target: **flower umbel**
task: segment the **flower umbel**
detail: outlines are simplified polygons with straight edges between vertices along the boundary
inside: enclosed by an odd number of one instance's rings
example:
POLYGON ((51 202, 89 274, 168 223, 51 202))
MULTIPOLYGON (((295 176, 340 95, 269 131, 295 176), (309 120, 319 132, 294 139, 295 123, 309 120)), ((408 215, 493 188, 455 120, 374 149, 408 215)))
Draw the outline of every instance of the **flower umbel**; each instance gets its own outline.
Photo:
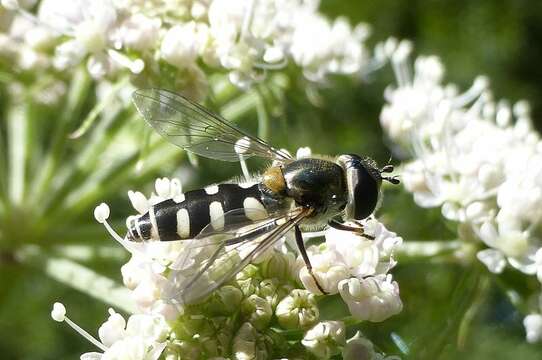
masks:
MULTIPOLYGON (((542 144, 539 134, 533 129, 529 106, 524 100, 511 105, 505 101, 494 101, 486 77, 478 77, 467 91, 460 93, 454 85, 443 85, 444 67, 436 56, 420 57, 415 60, 413 71, 408 64, 410 48, 398 47, 392 59, 398 86, 387 88, 385 95, 387 102, 381 113, 380 122, 390 138, 413 158, 403 169, 403 182, 407 190, 413 193, 415 202, 422 207, 439 207, 444 218, 456 224, 458 237, 466 243, 476 242, 477 257, 491 273, 500 274, 509 266, 528 275, 541 274, 542 234, 540 220, 542 216, 542 184, 541 180, 542 144)), ((524 323, 529 341, 533 342, 540 338, 538 310, 526 317, 524 323)))

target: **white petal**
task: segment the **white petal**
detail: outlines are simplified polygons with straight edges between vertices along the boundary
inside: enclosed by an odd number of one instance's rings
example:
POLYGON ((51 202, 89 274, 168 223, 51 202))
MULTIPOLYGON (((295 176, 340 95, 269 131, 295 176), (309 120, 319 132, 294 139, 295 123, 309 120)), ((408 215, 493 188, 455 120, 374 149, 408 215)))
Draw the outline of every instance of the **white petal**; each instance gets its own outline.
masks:
POLYGON ((502 273, 506 265, 506 260, 504 256, 501 251, 493 249, 487 249, 477 252, 477 258, 487 267, 490 272, 498 274, 502 273))

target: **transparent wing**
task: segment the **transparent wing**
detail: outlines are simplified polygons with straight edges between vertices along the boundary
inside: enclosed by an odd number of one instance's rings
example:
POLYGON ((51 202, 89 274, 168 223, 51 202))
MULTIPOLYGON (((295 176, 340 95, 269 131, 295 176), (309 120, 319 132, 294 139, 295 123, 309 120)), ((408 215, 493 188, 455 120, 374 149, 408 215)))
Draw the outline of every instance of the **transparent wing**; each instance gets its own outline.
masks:
POLYGON ((300 222, 309 213, 305 209, 299 208, 294 210, 268 215, 258 210, 239 209, 226 213, 224 217, 225 229, 215 230, 210 223, 195 239, 189 240, 186 248, 181 254, 175 263, 171 265, 169 280, 164 293, 164 299, 172 303, 192 304, 204 299, 208 295, 228 281, 247 265, 268 250, 294 226, 300 222), (261 220, 246 220, 245 211, 253 211, 252 215, 261 215, 261 220))
POLYGON ((175 93, 162 89, 139 89, 132 95, 135 106, 148 123, 161 135, 168 141, 189 151, 202 156, 225 161, 239 161, 238 152, 242 152, 245 158, 256 156, 281 161, 291 160, 291 156, 285 152, 272 147, 259 138, 250 135, 228 123, 228 121, 197 104, 175 93))

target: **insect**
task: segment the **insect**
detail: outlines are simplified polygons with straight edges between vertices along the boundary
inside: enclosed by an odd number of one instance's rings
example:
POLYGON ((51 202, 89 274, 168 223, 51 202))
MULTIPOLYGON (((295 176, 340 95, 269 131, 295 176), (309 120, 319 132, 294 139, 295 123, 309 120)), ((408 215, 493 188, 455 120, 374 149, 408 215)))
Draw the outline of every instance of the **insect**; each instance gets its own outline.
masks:
POLYGON ((360 233, 369 238, 359 221, 371 215, 375 209, 379 200, 381 182, 385 180, 395 184, 400 183, 397 178, 384 175, 393 171, 392 164, 379 169, 373 160, 352 154, 342 155, 335 158, 317 156, 299 159, 292 158, 286 151, 277 149, 233 126, 220 116, 181 96, 163 89, 141 89, 134 93, 133 100, 137 109, 147 122, 168 141, 186 150, 205 157, 226 161, 239 161, 254 156, 274 161, 262 174, 245 183, 225 183, 187 192, 176 198, 161 202, 151 207, 148 212, 129 221, 126 239, 133 241, 167 241, 184 240, 189 241, 180 256, 171 266, 170 285, 166 297, 174 302, 189 304, 201 300, 230 279, 289 232, 294 231, 296 244, 310 273, 321 291, 325 293, 313 274, 311 263, 304 246, 302 230, 321 229, 328 226, 360 233))

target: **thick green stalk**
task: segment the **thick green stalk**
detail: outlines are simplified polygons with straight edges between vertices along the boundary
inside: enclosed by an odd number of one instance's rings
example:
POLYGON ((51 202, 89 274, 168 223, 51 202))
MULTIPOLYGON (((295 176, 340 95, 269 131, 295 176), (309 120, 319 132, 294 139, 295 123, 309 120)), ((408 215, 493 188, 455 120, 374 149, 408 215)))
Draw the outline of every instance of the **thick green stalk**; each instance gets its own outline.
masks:
MULTIPOLYGON (((59 255, 60 257, 75 261, 83 262, 90 261, 97 259, 104 260, 111 260, 118 262, 125 260, 127 252, 124 249, 117 245, 112 245, 90 246, 87 244, 71 244, 69 245, 65 245, 57 246, 53 248, 54 253, 59 255)), ((100 227, 102 237, 104 235, 102 227, 100 227)))
POLYGON ((458 261, 459 259, 458 253, 461 252, 469 253, 473 245, 460 240, 436 240, 434 241, 404 241, 402 245, 395 250, 394 255, 401 264, 418 261, 424 261, 428 259, 451 261, 458 261))
POLYGON ((133 313, 137 310, 136 306, 131 297, 128 289, 118 284, 114 281, 92 270, 73 261, 46 253, 39 247, 33 246, 26 246, 17 253, 17 260, 28 266, 32 267, 39 271, 43 272, 50 277, 68 286, 78 290, 97 299, 129 313, 133 313))
POLYGON ((7 117, 8 156, 9 160, 8 181, 9 200, 16 206, 21 205, 25 191, 27 162, 28 145, 28 116, 29 112, 26 104, 14 104, 9 110, 7 117))

